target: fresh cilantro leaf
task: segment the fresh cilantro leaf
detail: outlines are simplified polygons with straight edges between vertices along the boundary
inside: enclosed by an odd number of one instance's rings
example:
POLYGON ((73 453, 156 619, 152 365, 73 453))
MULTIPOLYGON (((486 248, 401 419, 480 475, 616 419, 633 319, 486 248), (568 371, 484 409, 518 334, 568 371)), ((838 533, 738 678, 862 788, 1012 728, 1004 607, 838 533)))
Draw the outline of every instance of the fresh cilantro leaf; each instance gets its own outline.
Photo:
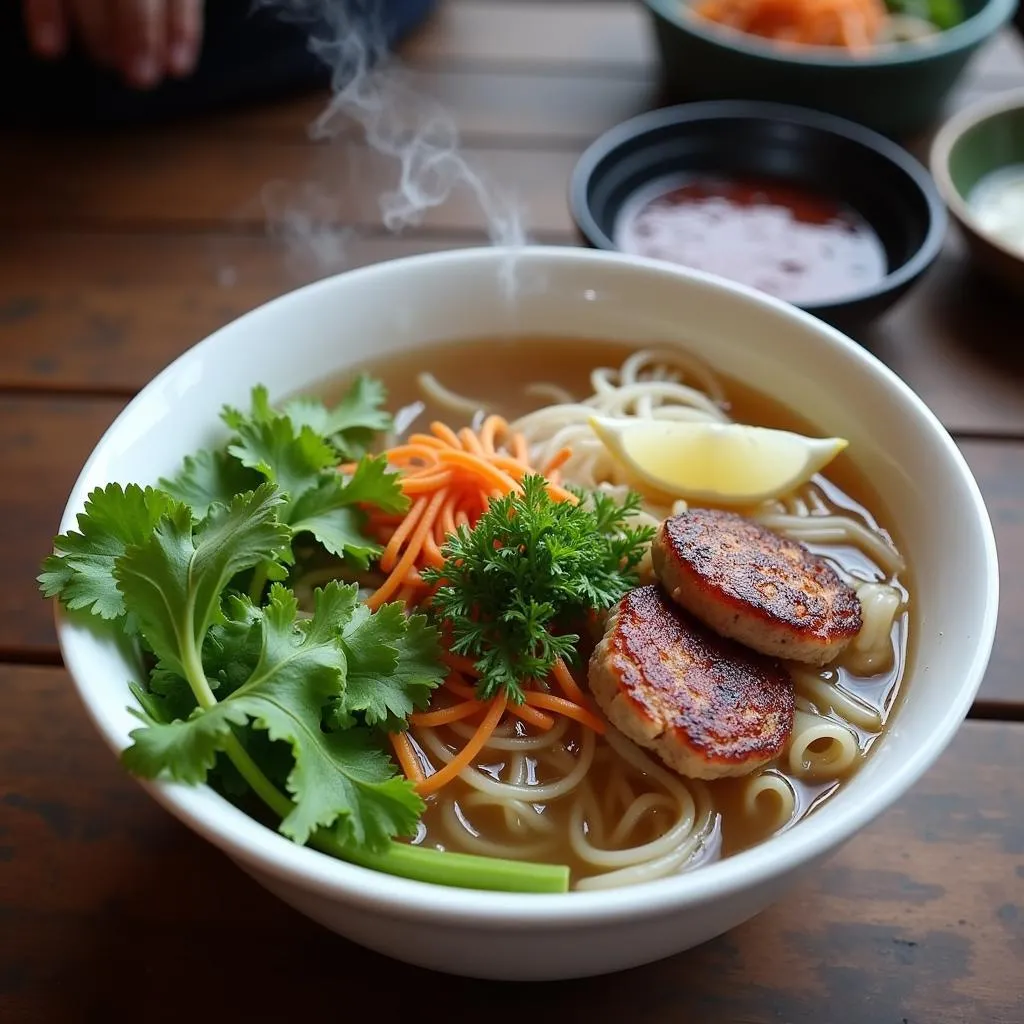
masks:
POLYGON ((272 586, 267 606, 257 611, 264 635, 260 658, 247 681, 228 697, 209 708, 196 711, 188 721, 168 724, 151 721, 132 733, 133 744, 124 753, 129 769, 150 779, 164 772, 177 780, 194 784, 204 781, 236 728, 251 725, 266 732, 270 740, 290 744, 295 762, 285 784, 294 804, 280 825, 282 832, 302 844, 319 828, 330 828, 341 843, 382 850, 392 836, 410 834, 424 805, 409 782, 395 775, 390 761, 368 729, 325 732, 321 724, 325 703, 344 694, 346 659, 341 640, 342 632, 354 609, 354 588, 332 584, 317 592, 313 617, 298 621, 295 595, 280 585, 272 586))
MULTIPOLYGON (((167 707, 162 699, 134 682, 129 682, 129 690, 138 701, 147 719, 162 723, 169 723, 182 716, 177 715, 167 707)), ((189 715, 195 703, 193 698, 192 705, 185 713, 185 718, 189 715)))
POLYGON ((207 634, 202 651, 203 668, 211 687, 220 699, 234 692, 247 680, 259 658, 262 650, 262 628, 259 609, 244 595, 230 594, 223 603, 224 621, 213 625, 207 634))
MULTIPOLYGON (((390 511, 404 511, 407 505, 396 474, 388 472, 386 457, 363 458, 347 480, 336 469, 342 454, 333 442, 356 422, 375 422, 366 397, 377 393, 377 384, 364 382, 356 387, 335 411, 311 399, 295 399, 286 407, 292 413, 275 411, 270 405, 265 387, 254 388, 248 415, 227 406, 221 416, 236 434, 226 451, 247 472, 255 472, 278 485, 287 501, 278 518, 290 525, 294 536, 308 531, 330 553, 364 567, 381 548, 361 532, 366 519, 360 505, 374 506, 390 511)), ((256 598, 262 581, 258 580, 252 596, 256 598)))
POLYGON ((178 474, 172 479, 161 478, 159 482, 161 488, 177 500, 190 506, 197 520, 204 519, 213 503, 228 505, 236 494, 253 491, 263 480, 256 470, 245 466, 227 452, 220 450, 202 450, 193 456, 186 457, 178 474))
POLYGON ((366 454, 377 433, 390 429, 393 420, 384 407, 387 396, 385 387, 378 379, 365 375, 360 375, 338 405, 328 410, 323 403, 309 397, 299 397, 284 404, 281 411, 290 418, 296 429, 308 427, 317 434, 328 439, 334 445, 342 459, 355 460, 366 454))
POLYGON ((347 503, 369 505, 387 513, 403 513, 409 509, 410 501, 402 491, 400 475, 390 470, 386 456, 373 457, 365 456, 359 460, 352 475, 345 478, 344 491, 344 498, 347 503))
MULTIPOLYGON (((77 520, 80 532, 71 531, 54 539, 54 553, 46 558, 38 580, 44 597, 57 597, 69 609, 86 609, 105 619, 119 619, 126 615, 124 600, 113 577, 114 562, 130 545, 143 543, 151 534, 156 523, 172 504, 171 499, 161 491, 132 484, 123 489, 119 484, 114 483, 91 491, 77 520)), ((132 632, 133 622, 126 618, 126 628, 132 632)))
POLYGON ((287 513, 287 519, 294 533, 310 532, 331 554, 350 558, 362 567, 368 566, 370 558, 380 553, 380 546, 365 536, 362 531, 366 516, 357 504, 367 504, 389 512, 403 512, 408 506, 396 474, 386 472, 386 458, 365 458, 358 464, 352 477, 346 481, 336 473, 323 477, 314 488, 306 491, 293 503, 287 513))
MULTIPOLYGON (((321 471, 334 468, 338 458, 332 446, 309 427, 305 426, 297 431, 287 416, 270 414, 249 418, 234 410, 226 410, 225 419, 236 432, 237 438, 228 448, 228 452, 245 466, 254 469, 279 487, 293 502, 319 482, 321 471)), ((254 401, 254 408, 260 408, 260 403, 254 401)))
POLYGON ((387 704, 393 718, 385 722, 385 727, 390 730, 404 724, 408 714, 425 708, 429 703, 431 692, 442 683, 448 671, 441 658, 441 646, 438 632, 425 615, 416 614, 406 617, 405 634, 397 644, 398 652, 398 661, 390 680, 393 687, 400 686, 405 698, 403 703, 393 699, 387 704))
POLYGON ((360 713, 368 725, 379 725, 391 732, 402 729, 409 714, 426 706, 432 690, 445 678, 437 632, 421 614, 406 618, 402 604, 396 602, 382 606, 372 615, 364 604, 357 607, 345 628, 341 641, 349 664, 345 693, 332 707, 328 720, 331 726, 345 728, 354 723, 360 713))
POLYGON ((144 542, 131 547, 115 561, 113 574, 125 600, 139 620, 141 632, 159 659, 172 671, 187 678, 194 688, 199 649, 210 625, 219 616, 221 593, 236 574, 272 558, 288 540, 288 529, 277 521, 276 513, 283 501, 275 486, 266 483, 253 492, 237 496, 228 507, 216 505, 202 523, 195 525, 190 507, 174 502, 144 542))
POLYGON ((148 691, 149 701, 143 704, 149 714, 158 720, 168 722, 187 719, 197 707, 197 700, 186 679, 164 663, 158 661, 149 678, 148 691))
POLYGON ((439 585, 431 604, 436 615, 451 630, 453 651, 474 658, 481 677, 477 688, 484 699, 504 689, 511 700, 521 701, 526 682, 547 677, 557 660, 573 656, 579 637, 569 627, 586 611, 609 608, 636 584, 635 570, 655 532, 649 527, 630 526, 628 520, 639 507, 637 495, 620 504, 608 494, 562 502, 551 499, 543 476, 524 477, 522 491, 491 502, 472 530, 462 526, 443 548, 444 566, 422 570, 425 581, 439 585))

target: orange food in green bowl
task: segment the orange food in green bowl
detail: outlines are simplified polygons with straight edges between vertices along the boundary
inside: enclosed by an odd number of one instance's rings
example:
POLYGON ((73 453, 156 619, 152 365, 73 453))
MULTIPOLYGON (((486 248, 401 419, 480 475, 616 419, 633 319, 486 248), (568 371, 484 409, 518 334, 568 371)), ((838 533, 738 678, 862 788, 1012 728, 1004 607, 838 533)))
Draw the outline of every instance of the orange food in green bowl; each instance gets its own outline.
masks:
POLYGON ((929 130, 942 117, 948 95, 975 51, 1013 17, 1018 0, 643 0, 651 18, 660 56, 666 96, 672 101, 719 99, 757 99, 800 105, 835 114, 899 139, 929 130))

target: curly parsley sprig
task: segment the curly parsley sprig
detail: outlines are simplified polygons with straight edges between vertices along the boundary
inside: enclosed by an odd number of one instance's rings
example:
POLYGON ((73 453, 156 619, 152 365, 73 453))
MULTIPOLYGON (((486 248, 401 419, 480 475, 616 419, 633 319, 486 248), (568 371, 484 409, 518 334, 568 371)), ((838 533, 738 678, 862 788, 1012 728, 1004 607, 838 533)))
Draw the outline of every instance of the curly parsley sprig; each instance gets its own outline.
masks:
POLYGON ((442 548, 444 566, 423 571, 425 581, 439 585, 431 603, 435 613, 451 633, 452 651, 473 658, 480 675, 477 692, 485 700, 504 690, 511 701, 522 702, 527 682, 546 678, 559 658, 572 658, 580 637, 571 629, 581 615, 611 607, 636 583, 636 569, 655 533, 651 527, 629 524, 640 508, 641 496, 631 492, 621 504, 610 494, 575 491, 579 503, 557 501, 548 494, 545 478, 530 474, 522 480, 522 492, 493 500, 473 528, 461 527, 442 548))

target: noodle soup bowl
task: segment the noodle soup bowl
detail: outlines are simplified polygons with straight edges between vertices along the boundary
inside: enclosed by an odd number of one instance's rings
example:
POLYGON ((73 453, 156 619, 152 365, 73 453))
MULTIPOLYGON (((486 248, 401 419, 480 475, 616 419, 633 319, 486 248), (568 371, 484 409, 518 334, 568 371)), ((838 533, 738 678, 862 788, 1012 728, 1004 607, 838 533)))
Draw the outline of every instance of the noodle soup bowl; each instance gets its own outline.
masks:
MULTIPOLYGON (((719 372, 789 406, 820 430, 849 439, 851 456, 875 487, 910 568, 913 634, 900 701, 862 768, 829 800, 787 830, 748 850, 678 875, 618 889, 522 895, 437 886, 377 873, 299 846, 242 812, 210 789, 160 781, 139 783, 164 807, 291 906, 345 937, 393 957, 437 970, 493 979, 558 979, 606 973, 671 956, 722 934, 781 898, 789 886, 809 880, 817 864, 874 820, 910 789, 947 746, 971 705, 989 658, 996 621, 998 578, 993 532, 980 492, 959 450, 923 402, 891 371, 839 332, 786 303, 697 272, 611 253, 578 249, 460 250, 385 263, 320 281, 254 310, 191 349, 162 372, 123 411, 89 457, 67 503, 59 530, 72 529, 89 491, 110 481, 152 483, 175 470, 186 453, 224 441, 221 407, 245 405, 253 385, 265 382, 273 400, 313 387, 371 357, 418 350, 436 342, 512 335, 624 341, 640 346, 685 346, 719 372)), ((120 646, 74 616, 57 611, 63 657, 91 719, 113 753, 123 751, 136 724, 128 682, 139 670, 120 646)))

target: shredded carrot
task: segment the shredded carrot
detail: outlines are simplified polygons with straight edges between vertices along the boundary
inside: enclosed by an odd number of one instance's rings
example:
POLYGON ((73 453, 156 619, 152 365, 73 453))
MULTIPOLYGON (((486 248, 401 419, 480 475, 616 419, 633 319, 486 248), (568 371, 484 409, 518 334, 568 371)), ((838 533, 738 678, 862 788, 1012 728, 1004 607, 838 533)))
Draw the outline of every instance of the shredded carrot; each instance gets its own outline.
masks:
POLYGON ((553 671, 553 677, 569 700, 577 704, 586 704, 586 698, 562 659, 557 659, 553 671))
POLYGON ((453 757, 452 761, 423 781, 416 784, 416 788, 421 796, 426 796, 442 788, 456 777, 471 764, 473 760, 490 738, 506 708, 507 698, 503 692, 494 698, 482 722, 462 749, 453 757))
POLYGON ((837 47, 856 53, 868 52, 880 39, 890 14, 883 0, 702 0, 692 9, 701 17, 736 30, 785 44, 837 47))
POLYGON ((549 710, 573 719, 589 728, 596 733, 603 735, 605 731, 604 723, 585 707, 561 697, 541 691, 528 691, 525 696, 525 701, 528 706, 549 710))
POLYGON ((484 702, 472 698, 435 711, 410 714, 409 719, 410 724, 417 727, 431 728, 443 725, 469 717, 483 710, 486 706, 484 702))
POLYGON ((394 531, 379 560, 379 565, 382 571, 389 572, 394 568, 401 546, 417 524, 428 502, 423 497, 419 501, 415 502, 409 512, 407 517, 394 531))
POLYGON ((423 782, 425 777, 407 732, 393 732, 389 734, 392 747, 401 767, 407 778, 415 783, 423 782))
POLYGON ((554 719, 549 715, 531 706, 527 703, 517 705, 513 704, 508 707, 508 712, 522 721, 544 731, 550 730, 554 725, 554 719))
POLYGON ((446 651, 442 654, 442 658, 447 665, 456 672, 465 675, 475 676, 478 675, 474 662, 469 658, 454 653, 450 651, 446 651))
POLYGON ((435 421, 430 425, 431 432, 438 438, 444 442, 448 447, 457 449, 461 447, 461 443, 455 432, 445 424, 435 421))
POLYGON ((563 447, 550 459, 544 468, 544 473, 548 478, 555 471, 565 464, 572 455, 572 450, 568 447, 563 447))
MULTIPOLYGON (((443 548, 449 536, 462 526, 472 527, 493 500, 521 490, 523 477, 532 472, 527 441, 500 416, 487 416, 477 432, 466 427, 456 431, 441 422, 430 423, 429 433, 416 433, 383 453, 411 504, 405 514, 395 515, 368 509, 369 528, 384 548, 378 565, 386 578, 366 602, 372 610, 393 599, 413 609, 429 601, 432 591, 420 572, 427 567, 444 567, 443 548)), ((408 717, 413 729, 442 728, 460 720, 472 726, 473 734, 448 764, 427 777, 408 734, 392 734, 391 742, 401 769, 422 795, 435 793, 453 780, 475 759, 503 720, 517 720, 534 730, 550 731, 558 717, 567 718, 600 733, 605 727, 562 661, 556 664, 550 683, 562 692, 560 697, 548 691, 548 684, 528 686, 522 703, 511 702, 504 692, 487 700, 480 699, 475 686, 480 676, 472 659, 446 650, 442 656, 450 671, 441 690, 448 698, 408 717)), ((550 496, 557 501, 577 502, 577 497, 559 485, 553 475, 572 454, 566 447, 549 459, 544 472, 550 496)), ((355 465, 344 465, 338 470, 352 472, 355 465)))
POLYGON ((367 599, 367 605, 371 610, 375 610, 388 600, 405 580, 407 571, 413 567, 423 548, 424 542, 433 524, 434 519, 446 497, 446 490, 442 489, 434 494, 426 508, 411 537, 407 548, 384 583, 367 599))

